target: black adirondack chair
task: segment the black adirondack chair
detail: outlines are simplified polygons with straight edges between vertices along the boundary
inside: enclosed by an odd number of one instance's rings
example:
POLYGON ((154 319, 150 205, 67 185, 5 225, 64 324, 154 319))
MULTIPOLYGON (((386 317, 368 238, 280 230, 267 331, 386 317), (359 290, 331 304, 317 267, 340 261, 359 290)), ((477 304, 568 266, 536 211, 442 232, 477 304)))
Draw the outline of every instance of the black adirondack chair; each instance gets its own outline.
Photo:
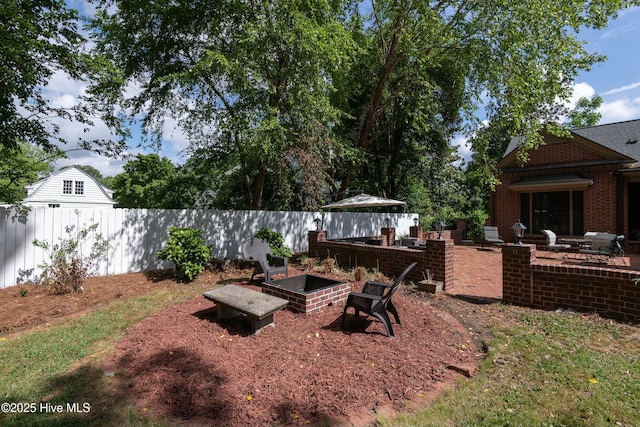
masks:
POLYGON ((349 293, 343 313, 342 322, 342 329, 345 329, 347 310, 351 306, 355 311, 355 317, 359 316, 360 311, 367 314, 375 317, 380 320, 383 324, 389 337, 394 337, 393 329, 391 324, 391 320, 388 313, 393 315, 397 324, 401 324, 397 311, 392 302, 391 298, 411 269, 414 268, 417 262, 413 262, 399 275, 393 283, 387 283, 372 281, 365 282, 362 293, 353 292, 349 293))

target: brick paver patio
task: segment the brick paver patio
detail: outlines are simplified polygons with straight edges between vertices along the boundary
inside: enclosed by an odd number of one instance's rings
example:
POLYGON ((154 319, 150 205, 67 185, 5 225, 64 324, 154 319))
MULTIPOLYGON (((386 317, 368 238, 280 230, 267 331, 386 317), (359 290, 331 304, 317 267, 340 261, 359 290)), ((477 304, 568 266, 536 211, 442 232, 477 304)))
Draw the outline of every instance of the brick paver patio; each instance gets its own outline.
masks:
MULTIPOLYGON (((483 300, 502 300, 502 256, 500 248, 496 247, 462 246, 456 245, 454 251, 454 286, 449 289, 445 290, 447 294, 483 300)), ((625 257, 625 265, 630 266, 637 266, 636 270, 640 270, 640 254, 632 254, 625 257)), ((556 263, 563 262, 559 256, 542 251, 538 251, 538 257, 544 258, 545 262, 556 263)))

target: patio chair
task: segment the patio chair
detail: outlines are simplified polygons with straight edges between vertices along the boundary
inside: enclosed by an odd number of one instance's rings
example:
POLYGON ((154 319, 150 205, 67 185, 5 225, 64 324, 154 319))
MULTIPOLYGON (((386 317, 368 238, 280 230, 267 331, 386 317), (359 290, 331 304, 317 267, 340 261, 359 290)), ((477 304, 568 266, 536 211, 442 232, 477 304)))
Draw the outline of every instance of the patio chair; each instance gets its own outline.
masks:
POLYGON ((399 287, 405 277, 417 264, 417 262, 413 262, 399 275, 393 283, 387 283, 372 281, 366 281, 361 293, 353 292, 349 293, 342 317, 342 329, 345 329, 347 310, 349 307, 353 307, 355 311, 355 317, 359 316, 360 311, 367 314, 375 317, 382 322, 389 337, 393 338, 394 336, 390 318, 388 312, 393 315, 397 324, 400 324, 399 314, 391 301, 391 297, 399 287))
POLYGON ((264 273, 265 278, 265 282, 270 282, 275 275, 279 274, 283 274, 288 278, 288 258, 284 257, 274 256, 268 244, 264 241, 258 238, 252 238, 242 243, 242 248, 243 258, 247 261, 254 261, 254 270, 250 280, 253 281, 254 276, 258 274, 264 273))
POLYGON ((546 242, 546 249, 551 252, 557 253, 562 252, 567 252, 571 248, 571 244, 561 244, 557 243, 557 236, 553 231, 544 229, 540 231, 544 234, 546 242))
POLYGON ((499 234, 498 227, 494 226, 484 226, 483 230, 483 234, 482 247, 483 248, 485 243, 496 245, 503 245, 506 243, 501 238, 499 234))

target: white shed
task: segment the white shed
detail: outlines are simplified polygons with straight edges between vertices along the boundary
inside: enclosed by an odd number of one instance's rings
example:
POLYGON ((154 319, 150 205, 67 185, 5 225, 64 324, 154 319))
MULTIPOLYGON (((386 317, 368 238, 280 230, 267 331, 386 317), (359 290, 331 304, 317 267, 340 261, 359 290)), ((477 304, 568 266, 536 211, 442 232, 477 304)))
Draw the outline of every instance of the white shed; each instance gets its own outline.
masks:
POLYGON ((79 208, 92 207, 112 207, 115 203, 113 199, 113 190, 99 183, 94 177, 74 166, 57 171, 48 177, 25 187, 27 194, 22 203, 27 206, 38 207, 75 207, 79 208))

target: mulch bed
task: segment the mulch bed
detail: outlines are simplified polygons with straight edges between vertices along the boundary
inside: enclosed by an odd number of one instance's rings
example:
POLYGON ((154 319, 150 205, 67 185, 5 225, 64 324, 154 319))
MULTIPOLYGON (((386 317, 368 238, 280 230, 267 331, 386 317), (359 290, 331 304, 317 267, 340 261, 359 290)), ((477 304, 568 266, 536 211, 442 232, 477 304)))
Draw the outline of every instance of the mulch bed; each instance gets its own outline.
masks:
POLYGON ((472 372, 482 354, 469 338, 469 332, 449 314, 435 307, 429 297, 404 289, 393 297, 403 324, 394 326, 395 339, 388 338, 381 323, 372 317, 354 318, 350 309, 347 331, 341 329, 342 306, 329 306, 319 313, 307 315, 281 310, 274 315, 275 327, 269 327, 257 335, 252 335, 247 320, 239 318, 218 323, 214 304, 201 297, 164 310, 131 327, 118 343, 111 360, 107 361, 108 368, 121 374, 116 376, 122 389, 134 400, 139 411, 167 418, 182 425, 236 426, 301 425, 322 425, 326 422, 341 425, 370 425, 373 413, 390 413, 406 408, 407 402, 426 399, 460 377, 458 372, 472 372))

